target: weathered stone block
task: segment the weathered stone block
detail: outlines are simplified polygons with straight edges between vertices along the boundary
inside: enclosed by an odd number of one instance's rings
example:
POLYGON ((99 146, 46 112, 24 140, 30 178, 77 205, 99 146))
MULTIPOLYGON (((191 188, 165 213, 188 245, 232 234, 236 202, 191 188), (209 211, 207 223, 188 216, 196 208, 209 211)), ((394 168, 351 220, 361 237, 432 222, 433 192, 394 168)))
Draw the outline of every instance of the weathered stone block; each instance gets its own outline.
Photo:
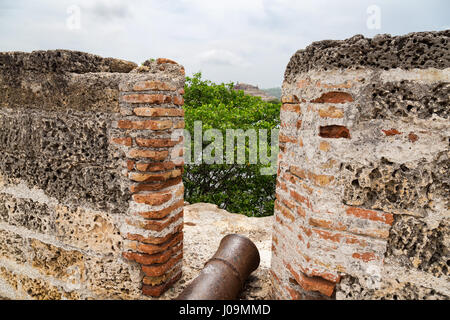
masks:
POLYGON ((79 283, 85 280, 85 275, 84 256, 80 251, 69 250, 39 241, 31 238, 30 243, 32 254, 31 266, 43 274, 63 281, 67 281, 73 284, 79 283))
POLYGON ((0 230, 0 259, 4 259, 11 260, 17 263, 22 264, 26 263, 30 255, 30 251, 28 245, 27 240, 15 233, 3 230, 0 230))

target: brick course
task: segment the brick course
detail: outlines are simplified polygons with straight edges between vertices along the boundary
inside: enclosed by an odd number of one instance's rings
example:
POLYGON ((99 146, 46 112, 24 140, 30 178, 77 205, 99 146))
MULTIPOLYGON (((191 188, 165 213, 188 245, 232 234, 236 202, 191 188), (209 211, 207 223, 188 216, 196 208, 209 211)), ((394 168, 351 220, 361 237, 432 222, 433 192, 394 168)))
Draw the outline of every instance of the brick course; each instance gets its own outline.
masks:
MULTIPOLYGON (((128 176, 133 202, 137 209, 130 212, 130 218, 125 221, 136 231, 127 235, 129 242, 123 255, 126 259, 139 263, 144 274, 142 292, 146 296, 158 297, 162 294, 181 277, 181 271, 183 211, 184 202, 183 197, 184 190, 181 178, 183 171, 182 155, 178 150, 183 148, 183 140, 182 136, 174 140, 162 136, 172 134, 174 130, 178 130, 184 127, 184 115, 182 95, 184 91, 182 87, 177 87, 172 83, 159 80, 148 80, 124 85, 130 91, 124 91, 121 98, 122 108, 130 112, 124 112, 125 118, 118 121, 118 129, 124 130, 130 137, 134 136, 126 151, 128 176), (133 114, 133 118, 126 118, 133 114)), ((176 62, 166 59, 158 59, 157 64, 162 66, 167 65, 177 65, 176 62)))

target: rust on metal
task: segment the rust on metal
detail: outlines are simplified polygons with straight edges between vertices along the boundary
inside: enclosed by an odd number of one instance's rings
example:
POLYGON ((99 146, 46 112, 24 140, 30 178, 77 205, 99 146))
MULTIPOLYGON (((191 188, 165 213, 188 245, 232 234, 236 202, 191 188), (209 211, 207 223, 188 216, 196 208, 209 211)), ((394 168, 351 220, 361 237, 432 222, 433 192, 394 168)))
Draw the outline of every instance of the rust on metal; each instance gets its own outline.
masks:
POLYGON ((237 299, 244 286, 244 284, 249 275, 258 268, 260 261, 259 253, 257 248, 251 240, 244 236, 236 234, 232 234, 224 237, 221 241, 218 250, 211 259, 206 262, 203 269, 197 278, 192 281, 176 299, 179 300, 232 300, 237 299))

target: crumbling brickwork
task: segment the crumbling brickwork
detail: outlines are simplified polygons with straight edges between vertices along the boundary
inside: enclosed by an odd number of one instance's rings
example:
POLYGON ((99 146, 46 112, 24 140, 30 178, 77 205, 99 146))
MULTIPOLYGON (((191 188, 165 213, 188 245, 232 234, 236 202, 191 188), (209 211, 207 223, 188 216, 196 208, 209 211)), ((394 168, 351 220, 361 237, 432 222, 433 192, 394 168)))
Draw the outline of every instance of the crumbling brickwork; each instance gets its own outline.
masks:
POLYGON ((449 146, 450 130, 448 115, 450 108, 450 31, 418 33, 397 37, 382 35, 369 40, 360 35, 344 41, 321 41, 297 52, 288 64, 283 85, 279 164, 273 240, 272 272, 273 296, 279 299, 446 299, 450 298, 449 247, 449 146))
POLYGON ((182 167, 182 148, 184 68, 169 59, 150 60, 139 66, 130 62, 78 52, 58 50, 27 53, 0 53, 0 295, 7 298, 44 299, 134 299, 160 296, 181 274, 183 202, 182 167))

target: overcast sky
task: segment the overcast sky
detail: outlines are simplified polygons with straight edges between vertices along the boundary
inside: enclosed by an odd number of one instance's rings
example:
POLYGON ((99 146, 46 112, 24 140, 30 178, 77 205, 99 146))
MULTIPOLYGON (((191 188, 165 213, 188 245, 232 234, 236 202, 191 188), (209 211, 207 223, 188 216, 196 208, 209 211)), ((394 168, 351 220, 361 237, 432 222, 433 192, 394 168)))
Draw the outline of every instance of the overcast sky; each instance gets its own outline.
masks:
POLYGON ((149 58, 165 57, 173 59, 185 66, 188 75, 201 70, 205 78, 218 82, 243 82, 258 85, 262 88, 281 86, 284 70, 291 56, 314 41, 329 39, 344 39, 359 33, 371 37, 378 33, 403 34, 411 32, 450 29, 450 0, 338 0, 208 0, 44 0, 40 1, 24 0, 0 0, 0 51, 28 51, 48 49, 69 49, 89 52, 103 56, 120 58, 140 63, 149 58))

